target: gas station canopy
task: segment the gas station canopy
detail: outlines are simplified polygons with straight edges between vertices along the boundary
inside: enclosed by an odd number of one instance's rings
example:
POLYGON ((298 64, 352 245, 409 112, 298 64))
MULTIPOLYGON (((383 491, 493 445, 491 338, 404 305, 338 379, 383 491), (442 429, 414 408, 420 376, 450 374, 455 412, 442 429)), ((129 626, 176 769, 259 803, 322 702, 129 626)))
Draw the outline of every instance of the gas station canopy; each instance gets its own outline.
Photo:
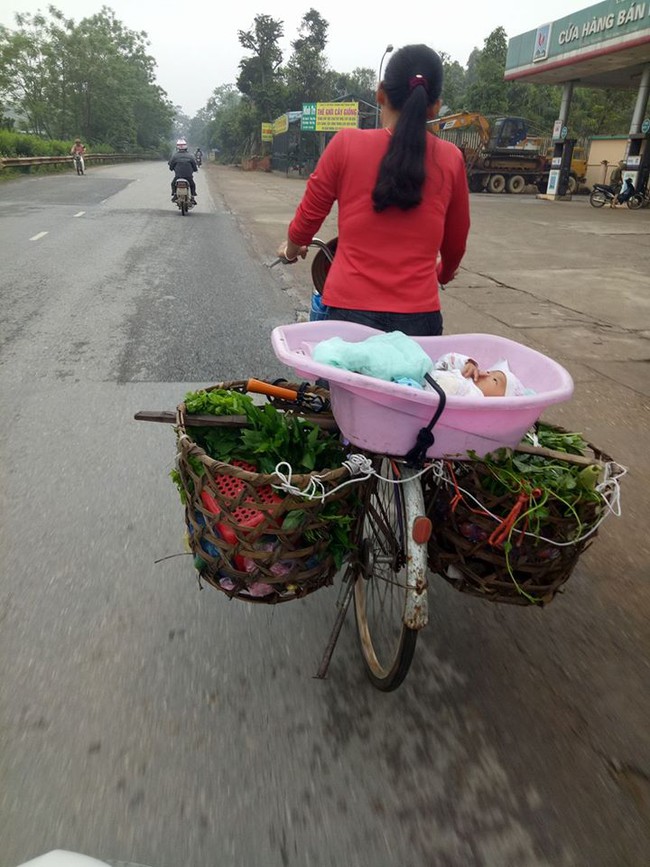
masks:
POLYGON ((643 70, 650 62, 650 2, 636 2, 632 0, 606 0, 585 9, 512 38, 509 42, 505 73, 505 80, 519 80, 539 84, 561 84, 572 80, 577 85, 587 87, 638 90, 643 70))

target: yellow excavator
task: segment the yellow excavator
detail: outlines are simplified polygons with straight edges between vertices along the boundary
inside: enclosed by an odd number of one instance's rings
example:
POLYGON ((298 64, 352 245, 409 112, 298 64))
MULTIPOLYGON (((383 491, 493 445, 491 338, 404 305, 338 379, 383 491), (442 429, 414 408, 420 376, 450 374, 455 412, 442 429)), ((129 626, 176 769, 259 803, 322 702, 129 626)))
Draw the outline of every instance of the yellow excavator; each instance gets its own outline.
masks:
MULTIPOLYGON (((538 136, 530 136, 525 118, 510 116, 501 116, 489 119, 477 113, 462 112, 438 118, 427 123, 429 131, 456 144, 463 153, 466 165, 470 190, 474 192, 485 190, 492 193, 522 193, 529 184, 535 185, 540 191, 545 192, 551 165, 549 142, 538 136)), ((575 192, 586 175, 586 160, 575 149, 569 184, 569 192, 575 192)))

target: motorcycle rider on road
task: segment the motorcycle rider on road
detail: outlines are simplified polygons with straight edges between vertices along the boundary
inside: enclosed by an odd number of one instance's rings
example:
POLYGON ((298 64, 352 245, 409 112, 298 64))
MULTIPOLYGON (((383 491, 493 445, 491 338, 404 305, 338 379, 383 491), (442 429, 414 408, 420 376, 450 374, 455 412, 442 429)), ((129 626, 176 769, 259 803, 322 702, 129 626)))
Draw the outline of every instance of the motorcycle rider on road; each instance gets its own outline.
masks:
POLYGON ((196 204, 196 188, 192 173, 199 171, 195 158, 189 153, 187 144, 184 139, 179 139, 176 143, 176 152, 169 161, 169 169, 175 173, 172 183, 172 201, 176 200, 176 179, 180 178, 187 179, 189 183, 192 200, 192 204, 196 204))
POLYGON ((76 157, 78 156, 80 160, 81 168, 82 173, 85 172, 85 166, 83 157, 85 153, 85 148, 82 143, 80 138, 76 138, 75 141, 70 150, 70 154, 76 157))

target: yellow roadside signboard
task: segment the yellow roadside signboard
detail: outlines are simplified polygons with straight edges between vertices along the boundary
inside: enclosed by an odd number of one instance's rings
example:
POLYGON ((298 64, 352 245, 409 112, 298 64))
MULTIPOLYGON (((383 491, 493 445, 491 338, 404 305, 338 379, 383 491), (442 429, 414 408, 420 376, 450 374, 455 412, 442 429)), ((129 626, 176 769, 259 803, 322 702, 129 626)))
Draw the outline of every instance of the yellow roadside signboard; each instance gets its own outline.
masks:
POLYGON ((272 141, 273 135, 273 123, 269 123, 263 122, 261 125, 261 141, 272 141))
POLYGON ((272 130, 273 136, 279 135, 287 132, 289 127, 289 119, 286 113, 279 117, 274 120, 272 126, 272 130))
POLYGON ((352 102, 345 103, 337 102, 318 102, 316 105, 316 117, 315 130, 324 132, 335 131, 343 128, 358 127, 358 102, 352 102))

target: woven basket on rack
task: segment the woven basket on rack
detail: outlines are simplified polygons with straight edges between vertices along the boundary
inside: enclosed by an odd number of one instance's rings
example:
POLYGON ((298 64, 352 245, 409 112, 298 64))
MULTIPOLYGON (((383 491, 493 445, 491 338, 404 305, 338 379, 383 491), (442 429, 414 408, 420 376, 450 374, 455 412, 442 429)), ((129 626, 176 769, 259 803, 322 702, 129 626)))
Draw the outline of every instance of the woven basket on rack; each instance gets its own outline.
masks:
MULTIPOLYGON (((496 497, 486 489, 491 475, 489 469, 480 460, 447 463, 446 480, 438 484, 431 478, 425 483, 427 511, 433 522, 433 531, 429 546, 429 568, 440 575, 458 591, 496 602, 523 605, 542 605, 550 602, 570 576, 580 555, 596 536, 595 531, 586 538, 565 546, 554 545, 544 539, 559 543, 574 540, 582 524, 582 535, 597 522, 606 507, 604 502, 587 501, 580 503, 576 510, 580 523, 556 501, 548 501, 549 516, 543 520, 538 537, 517 533, 512 535, 512 547, 507 557, 502 544, 492 544, 488 541, 498 524, 469 497, 458 497, 455 486, 450 480, 452 473, 459 487, 475 497, 484 509, 504 519, 515 505, 516 495, 511 493, 496 497)), ((609 457, 590 444, 594 463, 612 461, 609 457)))
MULTIPOLYGON (((301 597, 331 583, 337 567, 329 550, 330 526, 326 514, 351 514, 355 502, 354 485, 347 486, 325 498, 307 499, 274 489, 282 480, 275 474, 263 474, 241 461, 221 462, 210 457, 192 438, 184 404, 177 409, 177 466, 186 503, 185 514, 189 543, 201 579, 230 596, 253 602, 278 603, 301 597)), ((349 469, 342 467, 292 477, 291 484, 303 491, 313 478, 318 478, 319 490, 328 493, 350 477, 349 469)), ((209 389, 246 390, 246 381, 220 383, 209 389)), ((286 384, 297 390, 299 386, 286 384)))

